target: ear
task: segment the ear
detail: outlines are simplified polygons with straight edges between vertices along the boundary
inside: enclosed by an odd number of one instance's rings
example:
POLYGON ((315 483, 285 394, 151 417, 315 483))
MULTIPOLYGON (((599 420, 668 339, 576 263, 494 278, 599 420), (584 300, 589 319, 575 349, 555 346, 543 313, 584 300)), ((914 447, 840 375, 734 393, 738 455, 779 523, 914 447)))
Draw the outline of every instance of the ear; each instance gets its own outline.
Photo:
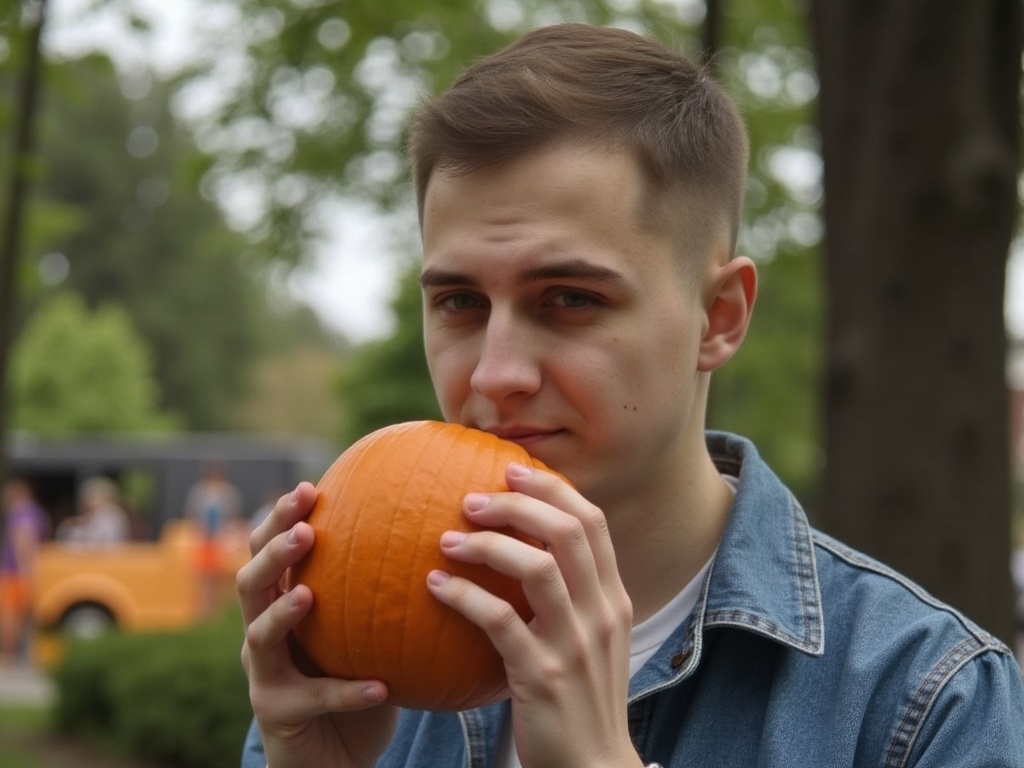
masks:
POLYGON ((705 319, 698 360, 698 370, 705 372, 714 371, 726 363, 739 348, 748 329, 757 293, 757 272, 753 261, 747 257, 739 256, 715 266, 709 272, 704 294, 705 319))

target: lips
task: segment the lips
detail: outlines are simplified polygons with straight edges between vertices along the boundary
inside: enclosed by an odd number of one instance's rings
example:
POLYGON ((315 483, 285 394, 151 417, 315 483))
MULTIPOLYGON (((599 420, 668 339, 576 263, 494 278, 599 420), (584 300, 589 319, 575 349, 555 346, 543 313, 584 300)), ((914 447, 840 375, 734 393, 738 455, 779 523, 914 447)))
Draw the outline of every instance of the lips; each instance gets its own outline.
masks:
POLYGON ((484 427, 484 431, 489 432, 502 439, 519 444, 524 447, 529 446, 560 433, 563 430, 526 426, 484 427))

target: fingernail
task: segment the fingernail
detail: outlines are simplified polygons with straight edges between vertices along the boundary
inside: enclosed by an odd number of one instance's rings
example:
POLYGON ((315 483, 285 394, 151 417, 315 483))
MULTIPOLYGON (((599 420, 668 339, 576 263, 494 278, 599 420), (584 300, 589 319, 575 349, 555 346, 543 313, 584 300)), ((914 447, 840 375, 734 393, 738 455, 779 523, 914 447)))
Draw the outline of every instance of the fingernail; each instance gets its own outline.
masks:
POLYGON ((288 502, 294 505, 297 501, 297 488, 289 494, 288 502))
POLYGON ((466 538, 466 534, 458 531, 447 531, 442 534, 440 541, 441 545, 445 547, 455 547, 462 543, 466 538))
POLYGON ((297 532, 295 526, 289 530, 287 538, 287 542, 292 545, 297 544, 297 532))
POLYGON ((298 597, 294 589, 288 593, 288 600, 287 600, 289 607, 293 607, 297 606, 299 602, 298 597))
POLYGON ((447 583, 450 578, 449 574, 438 570, 432 570, 428 575, 427 580, 429 585, 436 587, 440 587, 447 583))
POLYGON ((490 503, 490 498, 487 494, 471 493, 466 496, 464 500, 464 509, 468 512, 477 512, 482 510, 490 503))
POLYGON ((374 703, 379 703, 384 700, 378 686, 374 685, 367 685, 361 689, 362 698, 366 701, 374 703))
POLYGON ((508 466, 509 475, 514 478, 523 479, 529 476, 531 472, 530 468, 522 464, 515 462, 511 462, 508 466))

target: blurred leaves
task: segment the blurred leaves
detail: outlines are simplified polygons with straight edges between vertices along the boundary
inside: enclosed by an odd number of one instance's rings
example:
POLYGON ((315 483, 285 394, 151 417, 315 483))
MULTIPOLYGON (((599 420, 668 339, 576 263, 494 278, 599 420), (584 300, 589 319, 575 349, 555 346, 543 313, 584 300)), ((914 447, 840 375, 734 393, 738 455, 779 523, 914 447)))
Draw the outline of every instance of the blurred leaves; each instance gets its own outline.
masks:
POLYGON ((402 276, 398 293, 392 305, 397 321, 396 331, 390 337, 363 345, 343 367, 338 381, 338 393, 345 407, 341 430, 341 439, 345 445, 374 430, 397 422, 424 419, 441 419, 440 411, 435 398, 424 353, 418 265, 412 265, 402 276))
POLYGON ((53 298, 32 317, 20 336, 13 355, 13 427, 46 436, 62 436, 102 432, 152 432, 167 431, 175 426, 175 418, 159 411, 159 389, 154 377, 152 356, 145 343, 135 331, 127 314, 116 306, 106 305, 90 313, 81 297, 68 293, 53 298))
MULTIPOLYGON (((216 203, 203 193, 201 179, 212 161, 200 152, 169 110, 170 89, 143 69, 124 76, 104 56, 92 55, 77 61, 48 64, 37 147, 35 191, 18 278, 22 299, 19 320, 66 288, 82 296, 88 306, 111 305, 122 307, 149 349, 158 387, 160 409, 177 413, 182 426, 194 429, 225 429, 240 425, 238 402, 250 392, 253 364, 286 332, 298 333, 315 344, 321 339, 289 318, 302 309, 269 301, 267 259, 255 253, 244 237, 229 227, 216 203)), ((0 64, 0 93, 9 93, 13 74, 9 62, 0 64)), ((0 147, 0 167, 9 160, 0 147)))
POLYGON ((234 608, 215 621, 178 632, 146 633, 111 633, 94 640, 74 642, 54 675, 59 694, 54 718, 59 732, 82 738, 112 754, 127 754, 162 765, 179 765, 194 768, 216 768, 237 763, 238 752, 252 717, 245 674, 238 660, 240 615, 234 608))
POLYGON ((272 239, 274 257, 295 264, 305 256, 309 239, 318 236, 314 222, 317 203, 336 193, 372 199, 385 208, 404 201, 407 170, 402 152, 407 121, 421 98, 444 87, 474 59, 497 49, 531 26, 561 20, 622 23, 645 28, 673 39, 687 39, 694 27, 685 20, 703 12, 699 0, 670 3, 642 0, 633 3, 575 2, 564 0, 448 0, 426 6, 417 0, 328 2, 296 2, 292 0, 223 0, 211 4, 218 54, 198 62, 179 79, 179 102, 202 147, 219 158, 209 179, 229 210, 244 197, 244 210, 237 221, 256 237, 272 239), (202 107, 188 109, 189 94, 208 93, 214 81, 220 97, 205 100, 202 107))

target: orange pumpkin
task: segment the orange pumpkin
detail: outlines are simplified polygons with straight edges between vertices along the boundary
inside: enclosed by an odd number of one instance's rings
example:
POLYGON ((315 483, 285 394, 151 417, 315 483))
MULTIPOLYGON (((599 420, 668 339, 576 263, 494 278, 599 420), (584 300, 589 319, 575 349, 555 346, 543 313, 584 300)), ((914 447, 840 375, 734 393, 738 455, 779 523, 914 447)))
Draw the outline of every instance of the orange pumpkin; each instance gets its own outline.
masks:
POLYGON ((477 531, 460 510, 465 493, 507 491, 503 472, 510 461, 546 468, 518 445, 481 431, 447 423, 424 421, 398 424, 371 433, 347 449, 325 473, 318 486, 319 496, 308 521, 316 533, 311 553, 291 570, 289 581, 308 585, 314 593, 314 606, 295 631, 300 647, 325 674, 346 679, 380 679, 388 685, 390 703, 410 708, 441 711, 471 708, 500 699, 507 688, 502 660, 483 631, 433 597, 426 588, 426 574, 435 568, 468 578, 509 602, 526 621, 532 615, 519 583, 485 566, 453 562, 441 553, 438 540, 445 530, 477 531))

